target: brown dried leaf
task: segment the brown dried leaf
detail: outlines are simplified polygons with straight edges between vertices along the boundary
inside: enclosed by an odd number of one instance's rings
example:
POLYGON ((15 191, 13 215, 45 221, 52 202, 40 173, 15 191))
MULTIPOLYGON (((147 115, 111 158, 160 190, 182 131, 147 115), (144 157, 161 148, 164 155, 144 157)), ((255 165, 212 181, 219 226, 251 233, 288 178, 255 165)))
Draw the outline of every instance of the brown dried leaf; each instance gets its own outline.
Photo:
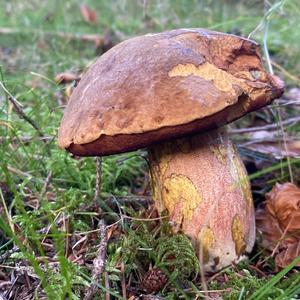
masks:
POLYGON ((291 183, 279 184, 277 183, 270 192, 266 194, 266 209, 271 215, 277 219, 281 228, 285 231, 297 234, 300 239, 300 189, 295 185, 291 183))
POLYGON ((60 73, 55 76, 55 82, 57 82, 59 84, 64 84, 69 83, 74 81, 78 82, 80 80, 80 76, 77 75, 73 73, 69 72, 62 72, 64 73, 60 73))
MULTIPOLYGON (((283 250, 276 256, 275 261, 277 265, 278 266, 282 268, 283 268, 290 264, 296 257, 300 256, 300 239, 298 242, 291 244, 285 249, 283 250)), ((300 263, 298 263, 297 266, 300 266, 300 263)))
POLYGON ((80 6, 80 10, 82 17, 86 23, 91 24, 96 24, 98 20, 97 16, 96 11, 95 11, 91 9, 85 4, 81 4, 80 6))
POLYGON ((262 245, 271 251, 273 250, 276 245, 276 244, 280 239, 282 235, 282 231, 279 225, 277 220, 271 215, 267 213, 266 213, 265 209, 258 209, 256 212, 256 223, 258 231, 262 233, 263 236, 262 245))
POLYGON ((265 208, 256 210, 256 215, 257 229, 261 234, 263 239, 262 241, 262 245, 275 254, 275 261, 278 267, 285 267, 298 256, 300 255, 300 189, 295 185, 291 183, 278 184, 278 182, 270 192, 266 194, 265 208))

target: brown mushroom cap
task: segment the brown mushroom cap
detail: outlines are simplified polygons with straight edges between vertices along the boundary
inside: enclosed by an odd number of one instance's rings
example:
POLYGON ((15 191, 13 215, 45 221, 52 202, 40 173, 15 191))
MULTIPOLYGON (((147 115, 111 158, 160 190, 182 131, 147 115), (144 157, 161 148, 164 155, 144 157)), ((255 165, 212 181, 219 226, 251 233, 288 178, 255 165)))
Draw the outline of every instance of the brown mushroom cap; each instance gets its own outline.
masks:
POLYGON ((283 93, 283 85, 277 78, 266 73, 262 65, 258 43, 232 35, 198 29, 181 29, 132 38, 117 45, 100 57, 85 73, 72 95, 64 114, 58 137, 58 145, 77 155, 87 156, 98 155, 107 155, 134 150, 168 139, 178 137, 221 126, 267 104, 283 93))

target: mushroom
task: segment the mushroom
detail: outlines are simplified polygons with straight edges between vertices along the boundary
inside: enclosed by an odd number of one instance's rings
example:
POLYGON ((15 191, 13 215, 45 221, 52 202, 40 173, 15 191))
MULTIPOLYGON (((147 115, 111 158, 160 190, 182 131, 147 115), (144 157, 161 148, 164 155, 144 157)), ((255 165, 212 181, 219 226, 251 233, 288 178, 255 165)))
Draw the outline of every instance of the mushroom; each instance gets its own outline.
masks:
POLYGON ((149 34, 124 41, 106 52, 88 69, 75 89, 65 110, 59 131, 58 140, 59 146, 79 156, 102 156, 125 152, 147 147, 149 154, 154 199, 159 212, 167 211, 173 231, 185 233, 192 241, 206 270, 217 270, 239 260, 252 250, 255 238, 254 210, 248 177, 238 153, 226 133, 224 125, 268 104, 283 93, 284 86, 281 80, 267 73, 263 67, 258 44, 250 40, 232 35, 199 29, 180 29, 156 34, 149 34))

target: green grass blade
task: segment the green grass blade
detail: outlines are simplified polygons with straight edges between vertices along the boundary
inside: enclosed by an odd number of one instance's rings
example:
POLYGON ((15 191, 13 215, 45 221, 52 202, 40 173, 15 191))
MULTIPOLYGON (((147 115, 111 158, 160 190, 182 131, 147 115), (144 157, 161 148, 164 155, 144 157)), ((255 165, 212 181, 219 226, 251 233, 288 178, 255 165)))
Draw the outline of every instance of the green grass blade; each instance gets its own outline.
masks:
POLYGON ((276 275, 269 281, 252 295, 248 300, 255 300, 264 299, 264 297, 283 277, 284 276, 291 270, 295 267, 295 265, 299 263, 300 261, 300 256, 299 256, 289 265, 281 271, 276 275))

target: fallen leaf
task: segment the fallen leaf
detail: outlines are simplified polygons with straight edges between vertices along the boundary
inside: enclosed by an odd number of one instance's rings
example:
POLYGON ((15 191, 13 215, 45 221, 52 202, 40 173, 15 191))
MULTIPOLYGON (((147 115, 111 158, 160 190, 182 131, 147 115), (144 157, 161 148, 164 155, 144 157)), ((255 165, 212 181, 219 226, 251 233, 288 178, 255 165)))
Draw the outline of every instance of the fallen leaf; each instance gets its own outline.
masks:
POLYGON ((280 227, 286 231, 291 233, 299 231, 298 233, 300 239, 300 189, 295 185, 291 183, 279 184, 277 183, 270 192, 266 194, 266 210, 274 217, 278 220, 280 227))
POLYGON ((91 9, 85 4, 81 4, 80 6, 80 10, 82 17, 86 23, 91 24, 96 24, 98 20, 97 16, 96 11, 95 11, 91 9))
MULTIPOLYGON (((300 239, 299 241, 289 245, 277 255, 275 259, 276 265, 282 268, 283 268, 290 264, 296 257, 300 256, 300 239)), ((300 266, 300 263, 298 263, 297 266, 300 266)))
POLYGON ((54 80, 59 84, 64 84, 69 83, 75 81, 76 83, 80 80, 80 76, 77 75, 73 73, 69 72, 64 72, 56 75, 54 80))
POLYGON ((275 261, 277 266, 282 268, 286 266, 298 256, 300 255, 300 189, 295 185, 291 183, 287 183, 281 184, 277 183, 265 197, 266 199, 264 208, 257 209, 256 214, 257 231, 262 235, 262 245, 275 255, 275 261))
POLYGON ((256 214, 256 225, 259 232, 263 235, 262 246, 272 251, 276 245, 276 244, 280 239, 283 233, 279 225, 277 220, 271 215, 267 213, 266 213, 265 209, 257 209, 256 214))

